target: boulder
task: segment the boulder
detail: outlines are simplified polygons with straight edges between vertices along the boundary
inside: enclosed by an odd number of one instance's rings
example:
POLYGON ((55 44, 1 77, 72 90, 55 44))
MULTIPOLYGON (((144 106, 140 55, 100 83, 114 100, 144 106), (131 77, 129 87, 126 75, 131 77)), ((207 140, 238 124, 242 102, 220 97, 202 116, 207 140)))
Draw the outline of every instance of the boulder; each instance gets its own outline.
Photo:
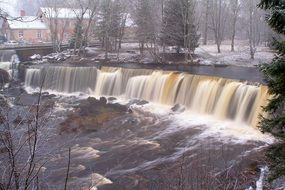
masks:
POLYGON ((77 132, 84 131, 95 132, 101 128, 104 124, 105 123, 115 118, 119 117, 128 113, 128 107, 118 104, 107 104, 107 99, 103 97, 102 97, 98 100, 92 97, 90 97, 86 100, 81 100, 78 105, 73 106, 75 107, 74 111, 70 113, 65 121, 61 123, 61 132, 77 132))
POLYGON ((128 104, 127 103, 128 106, 136 104, 134 105, 144 105, 150 103, 148 101, 137 99, 132 99, 134 100, 130 100, 128 104))
POLYGON ((174 112, 176 112, 181 113, 185 111, 186 110, 185 106, 178 104, 175 105, 175 106, 170 109, 174 112))
POLYGON ((100 100, 99 100, 101 104, 105 105, 106 103, 107 105, 107 99, 104 97, 100 97, 100 100))
POLYGON ((0 107, 3 108, 8 108, 9 106, 4 96, 0 95, 0 107))
POLYGON ((108 102, 111 102, 117 100, 117 98, 113 97, 109 97, 108 100, 108 102))
POLYGON ((10 77, 8 72, 2 69, 0 69, 0 84, 4 84, 9 82, 10 77))

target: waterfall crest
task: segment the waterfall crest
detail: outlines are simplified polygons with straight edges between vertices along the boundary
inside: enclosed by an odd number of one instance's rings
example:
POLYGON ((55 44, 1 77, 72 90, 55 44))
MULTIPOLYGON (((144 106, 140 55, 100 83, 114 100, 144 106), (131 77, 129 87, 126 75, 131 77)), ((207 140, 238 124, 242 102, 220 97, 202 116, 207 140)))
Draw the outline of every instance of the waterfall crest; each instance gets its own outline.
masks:
POLYGON ((25 79, 25 86, 34 88, 42 86, 46 90, 52 90, 64 93, 83 92, 87 93, 91 88, 92 90, 96 81, 97 73, 97 69, 93 67, 45 67, 39 69, 35 68, 31 69, 27 69, 25 79))
POLYGON ((109 68, 105 67, 99 70, 93 67, 53 67, 34 69, 28 69, 26 73, 25 86, 34 88, 40 86, 42 81, 42 85, 44 89, 67 93, 80 92, 89 93, 96 96, 121 96, 128 99, 143 99, 152 102, 168 105, 182 104, 188 109, 199 113, 213 115, 220 119, 229 119, 255 126, 257 125, 259 115, 262 111, 261 107, 265 105, 268 98, 267 87, 263 86, 258 86, 252 85, 242 82, 215 77, 199 76, 182 73, 165 72, 161 71, 122 69, 109 68))

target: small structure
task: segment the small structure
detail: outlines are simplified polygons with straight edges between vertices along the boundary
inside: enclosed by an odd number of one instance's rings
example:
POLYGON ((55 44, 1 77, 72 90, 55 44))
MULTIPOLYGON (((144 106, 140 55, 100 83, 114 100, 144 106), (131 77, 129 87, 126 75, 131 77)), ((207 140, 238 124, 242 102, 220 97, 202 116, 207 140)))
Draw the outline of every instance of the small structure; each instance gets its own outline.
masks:
POLYGON ((47 26, 39 17, 35 16, 25 16, 25 15, 24 11, 21 11, 21 15, 19 18, 13 19, 4 20, 3 24, 2 25, 2 32, 5 37, 9 40, 12 41, 16 41, 20 43, 22 42, 25 43, 35 43, 51 41, 49 39, 49 30, 47 26))

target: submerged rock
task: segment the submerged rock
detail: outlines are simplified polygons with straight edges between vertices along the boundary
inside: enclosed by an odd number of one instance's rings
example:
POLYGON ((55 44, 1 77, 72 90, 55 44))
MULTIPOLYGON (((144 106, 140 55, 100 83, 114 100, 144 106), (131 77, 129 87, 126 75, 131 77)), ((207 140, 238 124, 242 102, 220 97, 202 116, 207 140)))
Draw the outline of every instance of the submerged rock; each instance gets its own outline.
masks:
POLYGON ((4 84, 9 82, 10 77, 8 72, 2 69, 0 69, 0 84, 4 84))
POLYGON ((100 100, 99 100, 101 104, 105 104, 103 105, 107 104, 107 99, 104 97, 100 97, 100 100))
POLYGON ((118 99, 114 97, 109 97, 108 100, 108 102, 112 102, 118 99))
POLYGON ((62 133, 63 132, 69 132, 92 131, 96 131, 106 123, 112 120, 113 119, 121 116, 128 113, 128 108, 129 107, 118 104, 107 104, 107 99, 101 96, 100 100, 95 99, 97 98, 90 97, 88 99, 80 101, 78 105, 74 106, 75 110, 69 114, 67 118, 64 122, 60 124, 62 133))
POLYGON ((133 99, 132 101, 131 99, 127 105, 129 106, 132 105, 145 105, 149 103, 148 101, 137 99, 133 99))
POLYGON ((15 103, 16 105, 27 106, 31 106, 36 104, 38 97, 38 95, 36 94, 29 94, 25 92, 20 94, 15 98, 14 104, 15 103))
POLYGON ((175 106, 170 109, 174 112, 176 112, 181 113, 185 111, 186 110, 185 106, 178 104, 175 105, 175 106))
POLYGON ((3 108, 8 108, 9 106, 7 101, 4 96, 0 95, 0 107, 3 108))
POLYGON ((24 89, 17 84, 16 85, 13 81, 12 84, 10 84, 8 89, 7 89, 5 93, 4 91, 5 95, 6 95, 14 97, 17 97, 24 93, 26 93, 24 89))
POLYGON ((16 105, 27 106, 32 106, 37 104, 39 96, 40 96, 40 100, 42 106, 43 105, 50 104, 50 102, 53 102, 54 105, 54 101, 49 101, 56 97, 56 95, 47 93, 48 92, 44 92, 40 95, 40 93, 29 94, 25 91, 22 89, 16 89, 15 87, 15 92, 14 92, 16 97, 14 102, 16 105), (18 92, 18 96, 17 94, 18 92))

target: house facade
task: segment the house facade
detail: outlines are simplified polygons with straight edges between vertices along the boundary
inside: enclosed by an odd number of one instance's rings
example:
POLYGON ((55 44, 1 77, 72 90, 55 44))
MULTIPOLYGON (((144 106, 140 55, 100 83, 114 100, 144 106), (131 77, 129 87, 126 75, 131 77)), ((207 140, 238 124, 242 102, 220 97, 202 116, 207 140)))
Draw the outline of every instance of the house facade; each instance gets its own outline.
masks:
POLYGON ((7 39, 7 40, 20 42, 35 43, 44 42, 48 42, 50 41, 49 34, 49 30, 46 24, 40 20, 37 16, 26 16, 22 15, 19 19, 11 20, 4 20, 2 24, 2 33, 7 39))

